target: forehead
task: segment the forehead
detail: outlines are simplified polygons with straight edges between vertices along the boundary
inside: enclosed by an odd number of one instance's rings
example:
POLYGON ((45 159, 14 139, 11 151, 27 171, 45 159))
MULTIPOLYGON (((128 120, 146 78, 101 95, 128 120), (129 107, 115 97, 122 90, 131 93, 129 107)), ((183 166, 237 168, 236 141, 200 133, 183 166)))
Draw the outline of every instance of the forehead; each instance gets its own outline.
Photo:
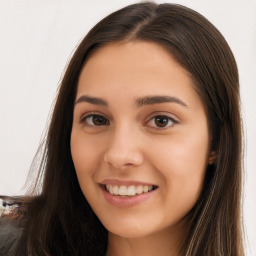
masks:
POLYGON ((191 76, 174 58, 168 50, 161 46, 153 42, 141 41, 122 42, 116 42, 110 43, 99 48, 90 53, 83 67, 79 77, 79 83, 82 80, 92 80, 102 79, 104 75, 108 74, 108 78, 112 75, 116 75, 119 71, 124 73, 121 75, 127 74, 127 76, 131 74, 135 75, 138 74, 144 75, 146 79, 146 74, 153 76, 157 73, 160 76, 167 72, 174 78, 173 73, 183 73, 183 78, 191 82, 191 76))
POLYGON ((123 97, 124 93, 128 97, 134 98, 135 96, 142 97, 146 95, 166 95, 178 97, 188 101, 192 98, 200 101, 199 97, 195 91, 193 82, 190 75, 174 58, 171 53, 161 46, 153 42, 135 41, 130 42, 117 42, 108 44, 98 49, 91 54, 84 65, 79 77, 77 94, 77 98, 84 94, 88 94, 92 96, 103 97, 111 96, 114 97, 123 97))
MULTIPOLYGON (((140 60, 139 56, 143 55, 147 58, 143 60, 151 59, 149 60, 152 60, 156 55, 158 56, 160 55, 163 60, 167 58, 173 58, 171 52, 161 45, 155 42, 151 41, 136 40, 133 40, 129 41, 123 41, 111 42, 101 46, 94 49, 90 52, 86 61, 87 64, 92 58, 93 56, 94 60, 99 57, 102 61, 104 58, 103 54, 106 55, 110 54, 114 56, 112 57, 118 56, 119 58, 124 56, 126 52, 129 52, 129 56, 132 58, 136 58, 137 55, 137 60, 140 60)), ((115 59, 111 59, 112 62, 115 59)))
MULTIPOLYGON (((163 46, 154 42, 138 40, 134 40, 132 41, 124 41, 112 42, 95 49, 90 52, 85 62, 84 66, 87 66, 89 62, 91 66, 91 64, 97 61, 97 65, 102 64, 113 63, 117 60, 120 67, 124 64, 127 64, 128 61, 132 61, 134 64, 138 63, 142 64, 142 61, 149 65, 159 64, 160 59, 163 64, 171 60, 181 67, 174 57, 170 50, 163 46), (141 58, 143 55, 143 59, 141 58), (108 57, 111 56, 111 58, 108 57)), ((185 73, 187 71, 184 69, 185 73)))

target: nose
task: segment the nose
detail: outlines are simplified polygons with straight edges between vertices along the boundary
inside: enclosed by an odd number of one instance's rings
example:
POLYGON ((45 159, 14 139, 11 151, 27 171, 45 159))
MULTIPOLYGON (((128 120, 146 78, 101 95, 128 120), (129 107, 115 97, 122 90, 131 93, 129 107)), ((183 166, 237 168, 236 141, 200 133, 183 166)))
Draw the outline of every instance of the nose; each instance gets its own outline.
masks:
POLYGON ((143 156, 142 151, 140 145, 139 134, 131 129, 125 128, 124 129, 120 129, 112 134, 109 139, 109 145, 105 153, 104 157, 104 161, 116 169, 124 169, 128 167, 135 167, 141 165, 143 162, 143 156))

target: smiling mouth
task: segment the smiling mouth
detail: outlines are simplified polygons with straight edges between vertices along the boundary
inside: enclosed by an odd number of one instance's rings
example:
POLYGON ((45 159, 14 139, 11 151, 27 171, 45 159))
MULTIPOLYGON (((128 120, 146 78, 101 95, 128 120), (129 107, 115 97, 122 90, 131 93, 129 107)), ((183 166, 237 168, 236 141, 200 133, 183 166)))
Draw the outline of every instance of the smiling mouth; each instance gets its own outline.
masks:
POLYGON ((131 197, 143 194, 148 193, 158 188, 154 185, 132 185, 128 186, 124 185, 112 185, 108 184, 106 185, 105 186, 105 190, 109 192, 111 195, 125 197, 131 197))

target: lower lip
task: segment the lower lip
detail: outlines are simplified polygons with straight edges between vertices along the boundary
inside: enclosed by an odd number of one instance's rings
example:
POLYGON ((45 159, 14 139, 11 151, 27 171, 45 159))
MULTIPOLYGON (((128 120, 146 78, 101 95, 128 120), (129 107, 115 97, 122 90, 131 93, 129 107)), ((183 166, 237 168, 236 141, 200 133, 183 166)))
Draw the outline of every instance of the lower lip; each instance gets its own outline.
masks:
POLYGON ((105 197, 108 202, 115 206, 120 207, 131 207, 139 204, 147 200, 152 197, 156 193, 157 189, 155 189, 149 192, 134 196, 129 196, 125 197, 113 195, 111 194, 103 187, 103 192, 105 197))

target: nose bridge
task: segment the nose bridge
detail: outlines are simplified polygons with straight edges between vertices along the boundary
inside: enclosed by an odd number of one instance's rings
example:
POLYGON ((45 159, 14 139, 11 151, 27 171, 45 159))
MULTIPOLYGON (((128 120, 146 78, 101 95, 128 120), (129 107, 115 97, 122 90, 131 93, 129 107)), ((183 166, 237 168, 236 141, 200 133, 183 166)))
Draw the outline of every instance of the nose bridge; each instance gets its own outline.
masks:
POLYGON ((109 144, 105 153, 104 160, 108 163, 116 168, 121 169, 128 166, 135 165, 133 166, 140 165, 143 161, 143 157, 140 145, 139 132, 135 127, 124 122, 120 125, 115 127, 110 135, 109 144))

